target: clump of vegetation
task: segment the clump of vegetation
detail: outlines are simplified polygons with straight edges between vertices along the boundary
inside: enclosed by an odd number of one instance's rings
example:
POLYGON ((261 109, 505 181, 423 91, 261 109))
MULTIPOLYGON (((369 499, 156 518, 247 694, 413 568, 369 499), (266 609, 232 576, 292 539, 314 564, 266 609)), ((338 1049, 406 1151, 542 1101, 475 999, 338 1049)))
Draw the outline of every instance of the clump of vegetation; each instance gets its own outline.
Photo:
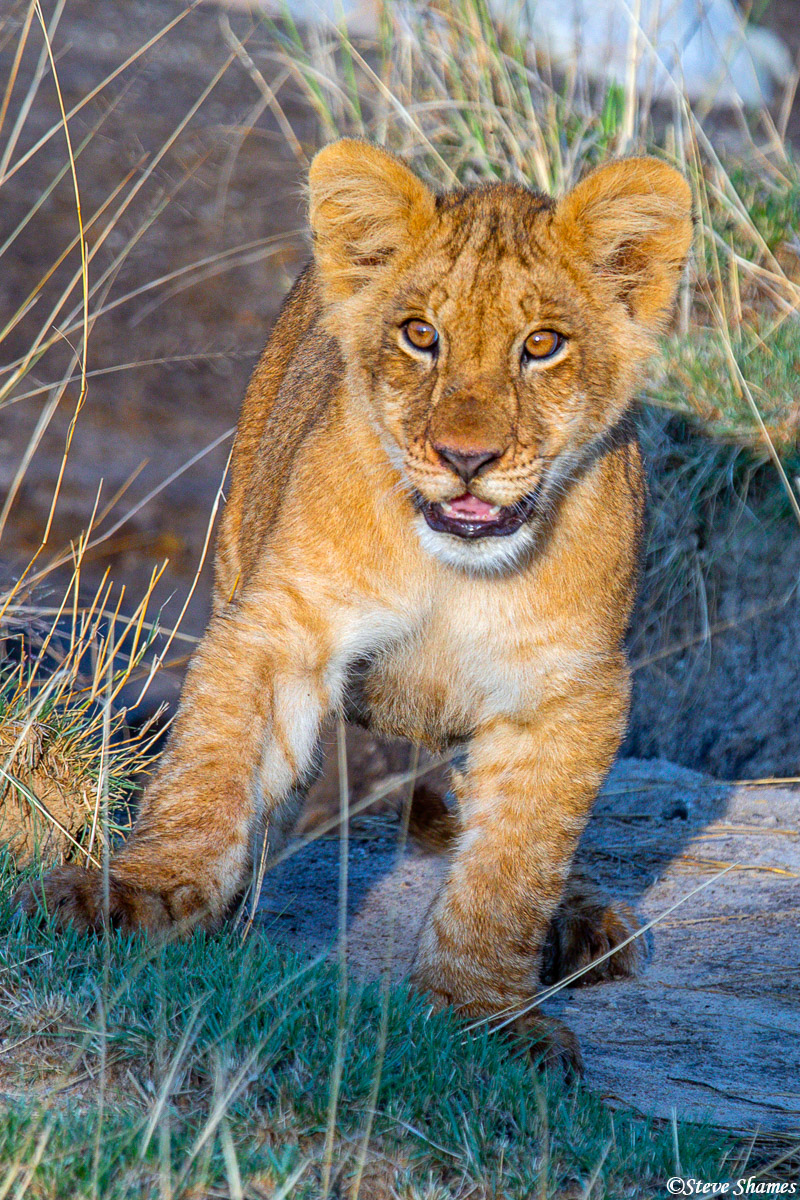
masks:
POLYGON ((151 639, 128 620, 116 622, 84 611, 79 628, 70 621, 50 623, 41 614, 5 621, 0 666, 0 845, 5 845, 19 866, 35 861, 42 867, 68 861, 100 865, 103 850, 129 828, 135 776, 148 766, 152 722, 145 722, 133 736, 126 727, 124 711, 115 704, 118 694, 146 653, 151 639))
POLYGON ((278 948, 256 930, 244 939, 238 930, 168 945, 114 935, 94 941, 12 920, 7 900, 17 882, 1 857, 0 909, 4 1115, 0 1125, 0 1159, 26 1195, 44 1197, 212 1196, 291 1197, 462 1197, 651 1196, 674 1171, 676 1152, 685 1170, 704 1178, 718 1178, 731 1145, 702 1126, 673 1128, 609 1109, 589 1091, 537 1073, 524 1047, 481 1029, 470 1033, 448 1013, 430 1016, 426 1000, 402 987, 350 986, 343 1008, 335 963, 305 961, 278 948))
MULTIPOLYGON (((0 789, 0 841, 6 843, 17 862, 24 865, 38 858, 47 863, 71 858, 82 849, 81 841, 87 829, 99 828, 99 808, 96 748, 82 754, 75 742, 85 745, 86 735, 81 724, 64 731, 45 721, 17 721, 7 717, 0 728, 0 753, 5 761, 0 789)), ((90 831, 86 848, 86 856, 96 861, 90 831)))
POLYGON ((731 331, 730 336, 712 328, 693 329, 688 335, 674 336, 666 342, 648 396, 651 404, 661 405, 684 417, 700 433, 719 445, 742 447, 751 466, 770 461, 769 442, 790 471, 796 470, 800 445, 800 407, 796 394, 800 362, 800 322, 787 319, 773 320, 770 326, 762 319, 731 331))

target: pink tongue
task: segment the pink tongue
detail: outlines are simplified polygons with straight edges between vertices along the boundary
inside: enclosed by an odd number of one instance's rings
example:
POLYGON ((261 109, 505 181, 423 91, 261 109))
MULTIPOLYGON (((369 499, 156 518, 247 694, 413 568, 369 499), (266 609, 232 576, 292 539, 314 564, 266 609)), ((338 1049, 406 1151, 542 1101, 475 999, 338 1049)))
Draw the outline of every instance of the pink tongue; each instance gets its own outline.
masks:
POLYGON ((450 510, 460 516, 474 520, 486 520, 495 519, 497 514, 492 511, 492 505, 467 492, 449 502, 450 510))

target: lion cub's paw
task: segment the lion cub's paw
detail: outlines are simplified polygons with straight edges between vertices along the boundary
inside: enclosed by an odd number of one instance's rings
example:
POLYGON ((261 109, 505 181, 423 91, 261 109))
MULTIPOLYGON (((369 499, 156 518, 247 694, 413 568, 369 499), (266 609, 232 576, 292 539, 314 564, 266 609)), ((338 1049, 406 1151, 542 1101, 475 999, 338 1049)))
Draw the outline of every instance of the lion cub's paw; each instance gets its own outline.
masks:
MULTIPOLYGON (((559 907, 552 921, 542 953, 541 979, 544 984, 553 984, 586 967, 603 955, 619 946, 640 929, 640 925, 631 908, 622 901, 612 901, 601 889, 576 874, 568 882, 559 907)), ((591 967, 575 982, 574 987, 637 975, 646 957, 643 938, 638 938, 595 967, 591 967)))
MULTIPOLYGON (((87 932, 101 928, 105 919, 105 907, 103 877, 101 872, 73 865, 53 869, 42 880, 19 888, 13 899, 13 905, 29 916, 50 919, 60 928, 71 925, 81 932, 87 932)), ((110 926, 129 932, 138 929, 158 930, 170 927, 175 922, 165 899, 158 893, 135 888, 111 877, 109 881, 108 918, 110 926)))
POLYGON ((540 1067, 561 1074, 567 1080, 581 1077, 584 1072, 583 1060, 577 1036, 566 1024, 556 1017, 546 1016, 538 1012, 530 1012, 515 1019, 508 1027, 509 1031, 529 1044, 529 1052, 532 1060, 540 1067))
POLYGON ((486 1007, 480 1002, 461 1003, 449 992, 440 991, 428 976, 417 970, 412 976, 412 985, 430 998, 435 1012, 451 1007, 461 1017, 470 1022, 476 1021, 527 1043, 532 1061, 538 1066, 560 1072, 566 1080, 583 1075, 583 1061, 577 1037, 560 1019, 532 1011, 512 1017, 513 1007, 523 1008, 522 1000, 509 998, 509 1007, 495 1007, 497 1000, 486 1007))

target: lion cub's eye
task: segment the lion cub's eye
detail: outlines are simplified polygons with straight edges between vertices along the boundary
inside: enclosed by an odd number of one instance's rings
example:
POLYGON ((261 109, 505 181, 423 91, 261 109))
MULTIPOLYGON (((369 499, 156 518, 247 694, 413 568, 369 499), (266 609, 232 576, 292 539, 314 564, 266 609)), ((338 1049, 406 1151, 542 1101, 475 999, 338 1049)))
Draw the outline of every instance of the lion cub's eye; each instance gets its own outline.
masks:
POLYGON ((530 334, 524 342, 523 351, 523 362, 528 362, 534 360, 541 361, 553 357, 565 342, 564 336, 552 330, 536 330, 530 334))
POLYGON ((404 323, 402 327, 404 336, 408 343, 413 347, 417 349, 430 352, 434 351, 439 339, 438 333, 434 326, 427 322, 420 319, 410 319, 404 323))

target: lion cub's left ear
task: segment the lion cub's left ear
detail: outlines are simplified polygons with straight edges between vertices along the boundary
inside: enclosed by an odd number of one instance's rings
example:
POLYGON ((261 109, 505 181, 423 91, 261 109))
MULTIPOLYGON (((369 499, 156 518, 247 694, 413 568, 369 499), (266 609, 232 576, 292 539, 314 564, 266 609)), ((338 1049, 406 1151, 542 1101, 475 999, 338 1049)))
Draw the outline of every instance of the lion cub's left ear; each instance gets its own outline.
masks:
POLYGON ((395 255, 419 236, 434 214, 435 197, 416 175, 391 154, 367 142, 354 139, 343 139, 327 146, 315 156, 309 171, 310 216, 315 258, 322 272, 329 299, 344 299, 370 281, 395 255))
POLYGON ((692 197, 688 183, 678 171, 654 158, 643 157, 617 161, 594 170, 557 204, 554 216, 555 228, 571 250, 588 258, 595 272, 609 282, 636 322, 655 331, 662 326, 670 311, 692 238, 692 197))

